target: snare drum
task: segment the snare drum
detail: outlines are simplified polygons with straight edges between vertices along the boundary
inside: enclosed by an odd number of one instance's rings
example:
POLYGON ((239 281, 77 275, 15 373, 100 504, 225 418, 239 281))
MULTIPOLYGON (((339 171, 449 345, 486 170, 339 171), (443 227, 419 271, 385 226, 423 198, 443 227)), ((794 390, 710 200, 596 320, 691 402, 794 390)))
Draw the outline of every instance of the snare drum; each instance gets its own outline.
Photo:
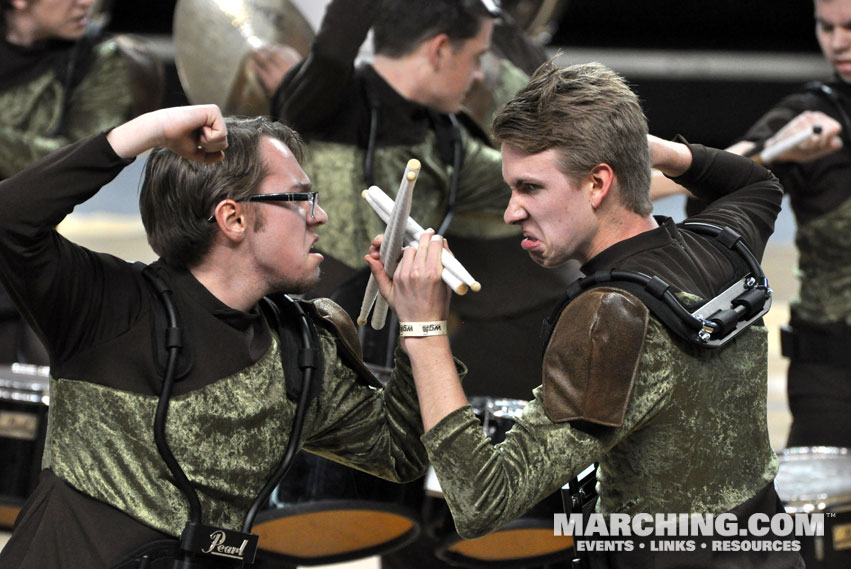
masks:
MULTIPOLYGON (((554 535, 554 513, 564 513, 560 492, 555 492, 543 500, 523 516, 510 522, 486 536, 470 540, 462 539, 455 531, 452 518, 432 471, 426 476, 426 493, 424 513, 428 531, 436 537, 438 545, 434 555, 449 564, 470 567, 529 567, 570 559, 573 548, 573 537, 554 535)), ((510 399, 496 399, 485 397, 472 397, 469 402, 482 422, 485 433, 495 444, 504 440, 506 434, 526 405, 525 401, 510 399)))
POLYGON ((802 537, 802 554, 809 569, 846 569, 851 567, 851 450, 846 448, 826 447, 795 447, 784 450, 779 456, 779 469, 774 485, 788 513, 824 513, 824 536, 802 537))
POLYGON ((0 527, 12 527, 24 501, 36 486, 40 468, 46 430, 49 398, 48 367, 22 364, 0 365, 0 459, 3 463, 0 473, 0 527))
POLYGON ((384 553, 404 545, 416 538, 420 531, 418 506, 405 504, 411 499, 409 486, 390 482, 306 452, 300 452, 296 456, 287 475, 273 492, 266 506, 258 515, 252 532, 260 536, 258 556, 270 566, 281 564, 309 566, 347 561, 384 553))

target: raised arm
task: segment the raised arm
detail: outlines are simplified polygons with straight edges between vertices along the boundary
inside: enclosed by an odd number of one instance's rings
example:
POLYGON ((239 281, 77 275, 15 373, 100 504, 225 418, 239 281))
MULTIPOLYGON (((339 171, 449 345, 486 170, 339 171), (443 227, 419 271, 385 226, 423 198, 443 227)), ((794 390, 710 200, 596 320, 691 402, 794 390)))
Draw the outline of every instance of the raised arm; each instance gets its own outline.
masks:
POLYGON ((51 366, 86 347, 96 333, 104 333, 101 321, 102 313, 112 311, 110 323, 132 320, 133 314, 117 314, 122 310, 131 311, 134 304, 125 297, 132 287, 111 286, 108 277, 130 279, 129 265, 123 260, 94 252, 69 241, 57 232, 56 227, 77 205, 86 201, 111 180, 139 153, 159 145, 167 146, 187 157, 200 160, 219 160, 226 145, 226 135, 221 115, 215 105, 160 110, 141 116, 113 129, 108 135, 96 135, 59 150, 0 184, 0 277, 24 316, 34 328, 51 353, 51 366), (79 344, 71 344, 69 338, 76 338, 79 344))
MULTIPOLYGON (((286 73, 272 100, 272 113, 279 119, 304 132, 320 127, 331 117, 339 106, 348 102, 347 88, 354 72, 354 61, 378 13, 381 3, 374 0, 334 0, 328 6, 320 28, 313 42, 309 56, 296 64, 286 73)), ((259 64, 266 54, 259 51, 255 58, 259 64)))
POLYGON ((125 159, 135 157, 146 151, 159 146, 167 147, 187 159, 208 162, 220 161, 225 156, 223 152, 227 145, 227 131, 220 111, 216 105, 200 105, 194 106, 163 109, 142 115, 115 128, 107 136, 107 140, 117 155, 125 159))

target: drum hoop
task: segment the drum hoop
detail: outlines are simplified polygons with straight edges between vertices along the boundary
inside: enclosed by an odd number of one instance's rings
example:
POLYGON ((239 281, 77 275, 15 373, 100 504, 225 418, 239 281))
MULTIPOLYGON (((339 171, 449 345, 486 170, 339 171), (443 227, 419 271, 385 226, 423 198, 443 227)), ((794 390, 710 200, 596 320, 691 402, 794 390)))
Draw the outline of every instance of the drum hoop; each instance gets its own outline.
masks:
POLYGON ((788 458, 793 461, 798 457, 822 457, 826 458, 833 457, 840 457, 851 456, 851 449, 842 447, 820 446, 811 446, 807 447, 792 447, 785 449, 778 455, 778 459, 788 458))
MULTIPOLYGON (((851 510, 851 488, 845 491, 831 495, 826 492, 819 492, 818 489, 809 491, 809 493, 798 491, 797 495, 782 499, 787 512, 800 513, 820 512, 825 511, 838 512, 851 510)), ((783 450, 778 456, 781 471, 784 465, 825 462, 840 460, 851 459, 851 449, 843 447, 816 446, 808 447, 791 447, 783 450)), ((781 484, 785 494, 785 484, 781 484)))
POLYGON ((49 400, 49 367, 15 363, 13 364, 0 366, 0 400, 7 400, 19 403, 41 403, 46 404, 49 400))

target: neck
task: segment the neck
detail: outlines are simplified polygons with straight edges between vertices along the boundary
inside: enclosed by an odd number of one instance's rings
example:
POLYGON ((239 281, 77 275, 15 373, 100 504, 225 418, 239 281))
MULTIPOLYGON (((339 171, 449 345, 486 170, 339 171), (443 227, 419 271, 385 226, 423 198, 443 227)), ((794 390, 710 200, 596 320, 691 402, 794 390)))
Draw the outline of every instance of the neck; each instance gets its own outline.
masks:
POLYGON ((247 284, 244 274, 238 270, 224 272, 221 268, 230 265, 219 265, 209 262, 203 262, 198 265, 189 269, 193 276, 212 294, 225 305, 236 310, 247 312, 263 297, 264 293, 247 284))
POLYGON ((34 24, 26 15, 19 12, 12 11, 5 13, 6 19, 6 33, 5 38, 8 43, 21 46, 28 47, 40 39, 37 34, 34 24))
POLYGON ((609 247, 617 243, 636 236, 640 234, 657 228, 658 224, 652 215, 643 216, 632 212, 621 210, 617 215, 609 216, 607 220, 602 223, 597 234, 598 238, 592 245, 587 256, 583 263, 587 262, 609 247))
POLYGON ((375 70, 396 92, 409 101, 425 105, 421 77, 425 70, 421 61, 416 54, 395 58, 382 55, 375 55, 372 65, 375 70))

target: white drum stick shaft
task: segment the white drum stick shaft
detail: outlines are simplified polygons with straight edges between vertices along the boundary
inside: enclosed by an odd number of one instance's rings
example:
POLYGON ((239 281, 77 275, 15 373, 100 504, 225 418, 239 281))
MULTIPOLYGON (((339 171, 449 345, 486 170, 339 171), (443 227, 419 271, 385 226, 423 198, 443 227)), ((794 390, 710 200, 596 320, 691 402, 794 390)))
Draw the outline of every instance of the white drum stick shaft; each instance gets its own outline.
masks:
POLYGON ((376 299, 379 295, 379 289, 378 284, 374 276, 370 275, 364 295, 359 315, 357 319, 358 324, 362 326, 366 324, 369 313, 376 299))
MULTIPOLYGON (((443 280, 456 294, 463 295, 467 293, 469 289, 468 284, 461 279, 458 275, 445 266, 440 276, 443 280)), ((386 222, 390 214, 374 201, 373 197, 364 190, 363 195, 364 199, 370 204, 382 220, 386 222)), ((419 241, 419 237, 413 238, 410 232, 406 232, 407 245, 418 249, 419 241)), ((455 259, 448 251, 442 250, 442 262, 447 258, 455 259)), ((470 277, 470 281, 475 281, 470 277)))
MULTIPOLYGON (((473 290, 477 292, 481 289, 481 285, 466 269, 457 258, 448 251, 444 250, 441 255, 444 269, 450 272, 473 290)), ((386 219, 394 204, 393 200, 377 186, 373 186, 363 193, 364 197, 382 219, 386 219)), ((424 230, 415 220, 409 217, 406 221, 406 234, 408 241, 418 241, 424 230)))
MULTIPOLYGON (((392 277, 396 267, 405 239, 405 222, 409 216, 414 186, 416 182, 421 166, 420 162, 415 159, 410 159, 407 164, 397 194, 397 198, 385 231, 385 235, 380 248, 380 256, 387 274, 392 277)), ((388 307, 385 299, 378 297, 375 304, 371 324, 374 329, 382 329, 385 323, 388 307)))
POLYGON ((765 164, 771 163, 772 161, 785 152, 794 148, 809 138, 814 135, 820 134, 822 129, 820 125, 814 125, 810 130, 803 131, 782 140, 770 147, 763 150, 759 155, 759 162, 765 164))

